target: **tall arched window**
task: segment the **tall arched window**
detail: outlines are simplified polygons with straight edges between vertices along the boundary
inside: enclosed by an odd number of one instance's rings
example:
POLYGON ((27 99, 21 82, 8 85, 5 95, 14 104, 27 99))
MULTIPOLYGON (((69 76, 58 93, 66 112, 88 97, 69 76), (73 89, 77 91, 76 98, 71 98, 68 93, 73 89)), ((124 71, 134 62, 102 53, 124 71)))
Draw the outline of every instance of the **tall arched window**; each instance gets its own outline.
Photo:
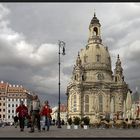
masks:
POLYGON ((115 112, 115 96, 113 96, 113 98, 114 108, 113 112, 115 112))
POLYGON ((99 112, 103 112, 103 96, 101 95, 99 95, 99 112))
POLYGON ((85 79, 84 75, 82 75, 82 81, 86 80, 85 79))
POLYGON ((85 112, 89 112, 89 95, 85 95, 85 112))
POLYGON ((115 76, 115 82, 117 82, 117 76, 115 76))
POLYGON ((94 27, 93 32, 93 34, 97 36, 98 34, 98 28, 96 27, 94 27))
POLYGON ((75 81, 76 79, 76 74, 74 77, 75 81))
POLYGON ((72 112, 76 112, 77 110, 77 98, 75 94, 72 96, 72 112))

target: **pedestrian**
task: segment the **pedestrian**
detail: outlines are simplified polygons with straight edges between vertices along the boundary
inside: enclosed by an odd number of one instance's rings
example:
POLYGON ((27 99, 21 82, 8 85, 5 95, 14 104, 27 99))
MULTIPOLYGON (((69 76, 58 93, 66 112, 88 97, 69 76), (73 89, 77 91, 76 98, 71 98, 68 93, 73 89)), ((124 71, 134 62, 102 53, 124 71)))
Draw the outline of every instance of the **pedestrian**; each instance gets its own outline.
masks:
POLYGON ((34 132, 35 126, 36 123, 37 125, 38 131, 40 132, 41 131, 40 120, 40 101, 37 95, 34 95, 32 100, 31 103, 30 109, 31 123, 31 130, 28 132, 32 132, 30 133, 34 132))
POLYGON ((45 101, 40 113, 42 117, 43 123, 43 128, 41 129, 45 130, 45 126, 47 125, 47 130, 48 132, 50 127, 51 121, 52 118, 51 117, 52 110, 50 106, 48 101, 45 101))
POLYGON ((25 123, 24 125, 25 121, 24 123, 26 117, 28 114, 28 108, 25 106, 23 101, 21 101, 20 104, 16 109, 16 113, 18 113, 18 117, 19 121, 20 131, 24 131, 24 127, 25 123))
POLYGON ((15 128, 17 128, 18 122, 19 119, 17 115, 15 116, 14 117, 14 124, 15 128))
POLYGON ((27 128, 31 127, 31 116, 29 115, 25 118, 27 118, 27 128))
POLYGON ((55 119, 52 120, 53 124, 54 126, 55 124, 55 119))
POLYGON ((61 119, 63 120, 61 121, 63 126, 65 123, 63 119, 61 119))

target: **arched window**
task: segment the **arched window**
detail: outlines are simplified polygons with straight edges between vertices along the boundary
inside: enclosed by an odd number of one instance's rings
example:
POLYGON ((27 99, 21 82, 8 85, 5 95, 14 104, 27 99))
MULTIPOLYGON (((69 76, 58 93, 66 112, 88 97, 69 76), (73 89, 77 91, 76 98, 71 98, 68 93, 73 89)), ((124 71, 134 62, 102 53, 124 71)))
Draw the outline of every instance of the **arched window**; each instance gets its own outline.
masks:
POLYGON ((99 95, 99 112, 103 112, 103 96, 101 95, 99 95))
POLYGON ((96 27, 94 27, 93 31, 93 35, 96 35, 97 37, 98 33, 98 28, 96 27))
POLYGON ((82 77, 82 81, 86 80, 85 79, 83 74, 82 77))
POLYGON ((76 112, 77 110, 77 98, 75 94, 74 94, 71 99, 71 104, 72 102, 71 106, 72 104, 71 108, 72 106, 72 112, 76 112))
POLYGON ((113 96, 112 98, 111 96, 110 109, 111 113, 114 113, 115 111, 115 96, 113 96))
POLYGON ((115 76, 115 82, 117 82, 117 76, 115 76))
POLYGON ((85 112, 89 112, 89 95, 85 95, 85 112))
POLYGON ((113 112, 115 112, 115 96, 113 96, 113 98, 114 108, 113 112))

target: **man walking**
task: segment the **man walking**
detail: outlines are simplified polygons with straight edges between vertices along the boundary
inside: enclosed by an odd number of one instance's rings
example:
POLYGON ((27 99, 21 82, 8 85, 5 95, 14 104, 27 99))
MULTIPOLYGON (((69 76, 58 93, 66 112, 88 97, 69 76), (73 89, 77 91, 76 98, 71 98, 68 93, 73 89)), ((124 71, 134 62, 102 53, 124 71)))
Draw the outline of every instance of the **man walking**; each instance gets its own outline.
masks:
POLYGON ((22 100, 20 103, 20 104, 16 109, 16 113, 18 113, 19 122, 20 130, 20 131, 24 131, 25 119, 25 118, 28 114, 28 109, 24 104, 22 100))
POLYGON ((36 120, 37 122, 36 121, 37 126, 39 133, 41 129, 40 122, 40 113, 39 115, 40 109, 40 100, 39 100, 37 95, 34 95, 32 100, 30 108, 31 122, 31 130, 28 132, 32 132, 30 133, 34 132, 35 122, 36 120))
POLYGON ((40 113, 42 116, 43 124, 43 128, 41 129, 45 130, 45 127, 47 123, 47 130, 48 132, 50 127, 51 117, 52 109, 50 108, 49 103, 48 101, 45 101, 40 113))

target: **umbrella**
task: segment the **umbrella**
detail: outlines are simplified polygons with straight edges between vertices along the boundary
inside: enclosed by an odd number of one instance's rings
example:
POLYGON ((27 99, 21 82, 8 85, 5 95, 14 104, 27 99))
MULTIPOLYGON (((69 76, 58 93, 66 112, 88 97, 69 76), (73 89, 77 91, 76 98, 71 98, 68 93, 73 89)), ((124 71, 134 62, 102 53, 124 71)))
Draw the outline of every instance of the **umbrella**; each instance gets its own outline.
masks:
POLYGON ((126 101, 126 108, 127 110, 131 110, 132 104, 132 97, 130 91, 128 91, 126 101))
POLYGON ((127 116, 129 120, 130 118, 131 113, 132 101, 132 97, 130 91, 127 92, 126 104, 127 116))
POLYGON ((136 117, 136 104, 132 104, 131 115, 131 116, 134 120, 136 117))

